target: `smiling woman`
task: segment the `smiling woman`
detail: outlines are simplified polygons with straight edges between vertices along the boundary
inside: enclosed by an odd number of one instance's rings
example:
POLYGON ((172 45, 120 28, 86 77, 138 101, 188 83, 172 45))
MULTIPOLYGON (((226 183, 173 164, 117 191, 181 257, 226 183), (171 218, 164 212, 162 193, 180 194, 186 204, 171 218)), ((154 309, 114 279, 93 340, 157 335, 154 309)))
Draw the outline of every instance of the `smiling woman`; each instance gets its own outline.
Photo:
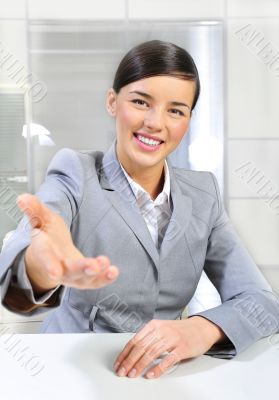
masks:
POLYGON ((150 193, 151 197, 155 199, 162 189, 157 183, 164 183, 161 178, 165 158, 175 150, 188 130, 192 112, 197 102, 200 91, 200 84, 198 72, 193 59, 187 51, 173 44, 154 40, 140 45, 130 50, 122 60, 116 72, 112 88, 108 91, 107 100, 107 110, 116 119, 117 151, 118 159, 124 168, 134 180, 150 193))
POLYGON ((172 167, 169 157, 187 133, 191 116, 200 92, 199 76, 193 60, 187 51, 171 43, 154 40, 137 45, 125 55, 116 72, 113 87, 108 90, 106 104, 108 112, 115 121, 116 138, 106 153, 98 151, 81 152, 65 149, 58 152, 49 165, 45 181, 35 196, 27 194, 18 197, 18 205, 26 214, 0 254, 0 278, 3 305, 10 310, 27 315, 39 314, 47 309, 53 309, 43 321, 42 332, 136 332, 116 359, 114 367, 119 376, 138 377, 159 355, 166 354, 162 361, 148 371, 147 378, 158 377, 179 361, 206 353, 227 359, 242 351, 255 341, 278 331, 279 302, 241 242, 228 218, 223 206, 216 178, 212 173, 193 171, 172 167), (195 292, 203 270, 221 295, 222 305, 196 314, 186 319, 181 319, 183 311, 195 292))
POLYGON ((154 189, 161 178, 165 158, 175 150, 188 130, 195 89, 195 82, 171 76, 154 76, 131 83, 122 88, 117 95, 112 88, 108 94, 107 106, 110 114, 116 119, 117 129, 117 152, 118 158, 124 168, 133 179, 156 198, 162 188, 158 188, 154 194, 154 189), (179 104, 174 109, 174 103, 179 104))

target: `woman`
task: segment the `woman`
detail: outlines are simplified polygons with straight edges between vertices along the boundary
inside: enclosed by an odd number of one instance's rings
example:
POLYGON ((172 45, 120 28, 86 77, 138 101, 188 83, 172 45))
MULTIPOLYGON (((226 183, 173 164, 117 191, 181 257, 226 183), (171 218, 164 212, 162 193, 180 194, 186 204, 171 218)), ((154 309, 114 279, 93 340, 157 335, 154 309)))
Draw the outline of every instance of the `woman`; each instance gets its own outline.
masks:
POLYGON ((58 152, 48 167, 46 179, 35 196, 25 194, 18 197, 18 205, 26 214, 1 255, 1 278, 3 303, 8 309, 28 315, 54 308, 44 321, 42 332, 137 332, 115 360, 114 368, 119 376, 138 377, 154 359, 166 352, 162 362, 148 371, 147 378, 159 377, 178 361, 210 352, 220 357, 230 357, 243 350, 256 340, 278 330, 279 306, 274 294, 239 240, 223 209, 215 177, 210 173, 173 168, 167 157, 178 145, 188 129, 192 113, 199 96, 200 87, 197 69, 190 55, 183 49, 171 43, 155 40, 140 44, 129 51, 122 60, 117 70, 113 85, 107 95, 107 111, 115 119, 116 139, 106 154, 97 151, 85 153, 64 149, 58 152), (217 288, 222 298, 222 305, 182 320, 182 312, 194 293, 203 269, 217 288), (31 234, 26 231, 28 218, 32 226, 31 234))

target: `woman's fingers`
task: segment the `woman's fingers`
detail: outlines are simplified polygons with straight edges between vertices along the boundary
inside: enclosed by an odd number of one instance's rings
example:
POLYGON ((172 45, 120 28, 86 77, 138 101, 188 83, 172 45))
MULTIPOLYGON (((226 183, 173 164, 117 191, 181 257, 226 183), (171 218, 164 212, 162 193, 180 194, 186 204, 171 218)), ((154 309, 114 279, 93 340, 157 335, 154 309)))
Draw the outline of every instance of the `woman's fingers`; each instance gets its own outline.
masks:
POLYGON ((154 330, 150 330, 151 326, 148 324, 141 330, 147 333, 139 339, 135 336, 127 343, 123 350, 118 356, 114 364, 114 368, 119 376, 123 376, 124 370, 126 376, 132 368, 136 368, 137 372, 136 375, 142 371, 157 355, 157 353, 160 354, 165 350, 161 348, 165 345, 156 334, 154 330), (141 360, 143 362, 138 362, 141 360))
MULTIPOLYGON (((99 275, 96 280, 100 280, 99 284, 103 286, 102 282, 105 280, 106 281, 111 281, 117 278, 119 274, 119 271, 117 267, 113 265, 111 265, 109 258, 105 256, 101 255, 97 257, 96 258, 96 259, 99 265, 100 271, 99 275)), ((87 270, 87 274, 91 272, 90 269, 90 265, 87 270)))
POLYGON ((26 193, 17 197, 17 204, 20 209, 26 214, 32 227, 32 228, 36 228, 41 229, 48 222, 50 218, 51 212, 47 207, 40 202, 36 196, 26 193))
POLYGON ((119 271, 117 267, 110 264, 110 262, 108 258, 104 256, 100 256, 96 258, 83 258, 75 260, 71 260, 67 259, 63 262, 65 268, 63 275, 63 280, 72 286, 83 288, 99 288, 108 284, 115 280, 119 276, 119 271))
POLYGON ((167 353, 168 353, 156 367, 150 368, 146 375, 147 378, 158 378, 162 375, 168 371, 174 372, 172 371, 175 370, 171 367, 178 366, 180 359, 178 355, 178 350, 167 353))
MULTIPOLYGON (((91 283, 91 288, 95 289, 100 288, 109 284, 113 283, 117 278, 119 274, 118 268, 115 266, 111 265, 105 270, 101 272, 91 280, 90 285, 91 283)), ((86 284, 87 286, 87 281, 86 284)))
POLYGON ((64 278, 68 280, 69 282, 72 281, 72 282, 86 277, 86 275, 96 276, 100 271, 99 270, 99 266, 96 260, 92 258, 91 263, 89 258, 81 258, 79 259, 66 259, 63 261, 64 269, 64 278), (86 271, 90 268, 91 272, 90 274, 86 271))

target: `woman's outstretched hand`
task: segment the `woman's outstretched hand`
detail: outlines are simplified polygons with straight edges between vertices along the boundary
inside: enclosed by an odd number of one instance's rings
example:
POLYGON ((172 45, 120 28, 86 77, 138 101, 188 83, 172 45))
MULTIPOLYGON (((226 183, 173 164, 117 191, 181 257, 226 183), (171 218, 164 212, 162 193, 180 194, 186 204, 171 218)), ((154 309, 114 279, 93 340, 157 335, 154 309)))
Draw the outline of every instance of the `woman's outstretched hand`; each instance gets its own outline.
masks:
POLYGON ((55 213, 38 200, 36 196, 29 194, 23 194, 18 197, 17 202, 18 206, 27 216, 32 227, 31 238, 31 243, 25 253, 25 261, 27 274, 35 292, 40 293, 47 291, 59 285, 69 286, 81 289, 96 289, 107 285, 115 281, 119 274, 118 268, 110 264, 108 257, 101 255, 95 258, 85 258, 73 243, 70 232, 62 217, 55 213))
POLYGON ((202 355, 212 347, 217 342, 223 341, 227 338, 222 329, 215 324, 205 318, 198 316, 194 316, 183 320, 153 320, 146 324, 126 345, 115 361, 114 368, 118 376, 122 377, 126 376, 132 378, 140 376, 151 363, 165 353, 167 353, 159 364, 150 368, 145 376, 148 378, 157 378, 168 371, 180 361, 202 355))

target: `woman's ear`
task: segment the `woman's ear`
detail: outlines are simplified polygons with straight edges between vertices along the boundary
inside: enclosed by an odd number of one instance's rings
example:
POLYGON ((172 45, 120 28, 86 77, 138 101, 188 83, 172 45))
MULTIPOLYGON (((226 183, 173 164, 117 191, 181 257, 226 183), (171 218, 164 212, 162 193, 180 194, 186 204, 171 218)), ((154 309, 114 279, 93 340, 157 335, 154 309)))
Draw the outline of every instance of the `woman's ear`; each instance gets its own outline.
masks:
POLYGON ((115 117, 116 113, 116 101, 117 95, 113 88, 110 88, 107 93, 106 104, 107 110, 109 114, 113 117, 115 117))

